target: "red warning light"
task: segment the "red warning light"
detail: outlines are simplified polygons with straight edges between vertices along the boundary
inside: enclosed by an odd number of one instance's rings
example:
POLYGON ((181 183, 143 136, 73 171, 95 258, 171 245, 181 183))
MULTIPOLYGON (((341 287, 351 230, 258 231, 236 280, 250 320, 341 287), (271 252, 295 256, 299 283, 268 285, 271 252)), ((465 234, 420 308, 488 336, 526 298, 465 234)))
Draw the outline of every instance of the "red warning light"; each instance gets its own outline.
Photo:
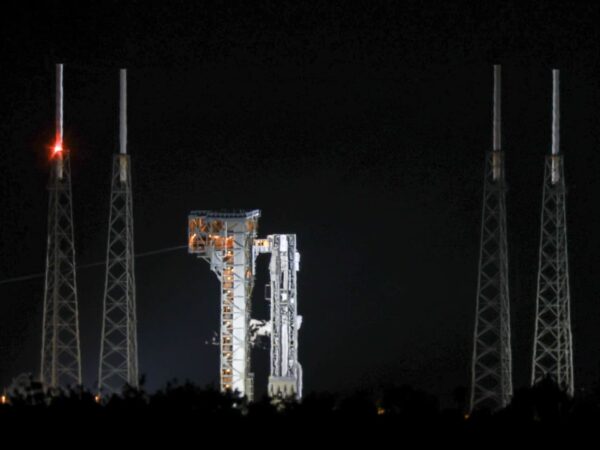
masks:
POLYGON ((62 154, 64 150, 63 146, 63 142, 60 136, 58 134, 55 138, 55 142, 53 146, 52 144, 51 151, 51 153, 53 157, 57 155, 62 154))

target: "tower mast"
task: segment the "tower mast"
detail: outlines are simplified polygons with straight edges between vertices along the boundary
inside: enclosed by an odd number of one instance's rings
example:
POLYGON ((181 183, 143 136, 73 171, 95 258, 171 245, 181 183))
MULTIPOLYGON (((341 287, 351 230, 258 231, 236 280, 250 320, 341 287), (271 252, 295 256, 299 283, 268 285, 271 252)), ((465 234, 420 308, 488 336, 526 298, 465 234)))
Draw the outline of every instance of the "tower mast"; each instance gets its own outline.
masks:
POLYGON ((500 65, 494 65, 493 145, 493 150, 486 155, 480 249, 473 356, 470 401, 470 411, 481 409, 497 410, 507 405, 512 395, 512 370, 508 276, 508 266, 505 195, 506 191, 504 168, 504 153, 501 149, 501 98, 500 65))
POLYGON ((45 386, 53 389, 81 384, 81 366, 75 262, 70 161, 70 152, 64 148, 63 139, 63 64, 56 64, 56 135, 51 158, 49 184, 48 183, 49 201, 47 251, 45 281, 40 379, 45 386))
POLYGON ((132 190, 130 165, 130 158, 127 152, 127 103, 126 94, 127 86, 126 69, 120 69, 120 101, 119 152, 113 158, 108 234, 106 269, 105 288, 103 306, 103 317, 98 384, 99 393, 108 394, 119 393, 126 384, 134 388, 138 387, 137 323, 136 314, 136 293, 134 263, 134 228, 132 204, 132 190))
POLYGON ((570 298, 566 214, 566 192, 564 178, 564 164, 559 145, 560 134, 559 70, 552 70, 553 78, 552 146, 550 155, 546 156, 541 217, 541 225, 534 339, 531 382, 533 384, 548 376, 570 394, 574 393, 572 336, 570 314, 570 298))

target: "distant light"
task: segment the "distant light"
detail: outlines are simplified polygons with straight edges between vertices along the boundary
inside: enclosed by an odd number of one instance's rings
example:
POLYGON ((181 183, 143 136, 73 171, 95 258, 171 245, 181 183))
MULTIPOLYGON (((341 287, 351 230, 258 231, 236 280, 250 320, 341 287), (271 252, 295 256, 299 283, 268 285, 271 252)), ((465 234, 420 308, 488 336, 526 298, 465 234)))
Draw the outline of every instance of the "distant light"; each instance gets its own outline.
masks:
POLYGON ((95 395, 94 400, 96 403, 100 403, 101 398, 100 395, 95 395))
POLYGON ((62 144, 61 142, 57 142, 53 148, 53 152, 54 154, 61 153, 63 150, 62 144))
POLYGON ((6 395, 2 395, 1 397, 0 395, 0 404, 6 404, 8 403, 8 399, 6 395))
POLYGON ((381 407, 378 407, 377 410, 377 415, 384 415, 385 413, 385 409, 381 407))

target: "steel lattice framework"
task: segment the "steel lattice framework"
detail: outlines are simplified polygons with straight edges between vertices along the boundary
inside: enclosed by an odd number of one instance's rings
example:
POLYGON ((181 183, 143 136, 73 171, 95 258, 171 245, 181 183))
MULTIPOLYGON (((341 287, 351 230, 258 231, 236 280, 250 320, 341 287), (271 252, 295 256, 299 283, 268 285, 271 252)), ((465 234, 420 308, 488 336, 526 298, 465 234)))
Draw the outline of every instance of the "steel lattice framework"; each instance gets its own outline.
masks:
POLYGON ((260 210, 227 213, 210 211, 192 212, 189 217, 189 244, 188 251, 206 260, 221 283, 220 365, 220 390, 236 392, 253 400, 254 378, 251 372, 249 328, 251 309, 251 297, 254 281, 252 245, 256 236, 260 210))
POLYGON ((506 230, 505 182, 503 177, 494 181, 492 177, 492 160, 497 159, 503 167, 503 153, 489 153, 486 159, 486 178, 484 191, 477 298, 476 323, 474 337, 475 341, 472 366, 471 398, 470 403, 471 410, 482 408, 497 409, 507 405, 512 395, 512 376, 508 274, 508 264, 506 230))
POLYGON ((73 224, 70 153, 63 148, 62 81, 63 67, 60 63, 56 69, 56 104, 57 134, 52 156, 49 184, 49 202, 47 251, 44 300, 40 379, 46 387, 55 389, 81 384, 81 366, 75 257, 73 224))
POLYGON ((99 374, 99 391, 108 394, 120 392, 125 383, 133 387, 138 387, 137 328, 136 311, 136 296, 134 266, 134 240, 130 164, 129 155, 115 155, 113 163, 106 273, 103 309, 103 320, 99 374))
POLYGON ((512 395, 512 369, 508 272, 507 232, 506 227, 506 186, 504 172, 504 154, 500 149, 500 67, 494 66, 494 150, 486 155, 483 202, 475 327, 470 400, 470 410, 485 409, 496 410, 507 405, 512 395))
POLYGON ((114 156, 113 162, 108 236, 105 290, 103 308, 103 320, 99 372, 99 391, 104 394, 118 393, 126 385, 138 388, 138 365, 135 274, 134 269, 134 230, 130 158, 126 151, 126 123, 125 119, 126 109, 126 71, 121 69, 121 99, 120 154, 114 156))
POLYGON ((573 359, 573 351, 571 326, 566 211, 566 192, 564 178, 563 156, 559 154, 558 145, 559 108, 558 97, 558 70, 553 72, 554 83, 553 104, 553 135, 552 154, 546 157, 541 218, 541 229, 537 289, 535 327, 531 382, 533 384, 548 376, 570 394, 574 394, 573 359))

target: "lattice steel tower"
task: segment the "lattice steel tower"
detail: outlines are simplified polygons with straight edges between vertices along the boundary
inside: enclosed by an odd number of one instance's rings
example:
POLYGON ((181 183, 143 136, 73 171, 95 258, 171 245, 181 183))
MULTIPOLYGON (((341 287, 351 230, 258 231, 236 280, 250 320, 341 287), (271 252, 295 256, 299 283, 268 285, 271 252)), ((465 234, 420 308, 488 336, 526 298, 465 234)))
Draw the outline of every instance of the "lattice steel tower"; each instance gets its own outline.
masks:
POLYGON ((251 296, 254 280, 253 265, 253 243, 256 236, 260 210, 229 213, 206 211, 192 212, 189 217, 189 253, 195 254, 210 263, 210 267, 217 276, 221 284, 220 363, 220 391, 234 391, 253 400, 254 379, 250 364, 250 344, 249 327, 251 308, 251 296))
POLYGON ((130 159, 127 153, 126 92, 126 69, 120 69, 120 153, 113 156, 113 163, 109 220, 105 288, 103 307, 103 319, 98 384, 99 391, 104 394, 120 393, 125 384, 138 388, 137 324, 136 317, 136 295, 134 265, 134 225, 133 221, 130 159))
POLYGON ((493 146, 493 150, 486 155, 483 203, 475 328, 470 401, 470 410, 485 409, 496 410, 507 405, 512 395, 512 366, 511 355, 508 268, 505 192, 506 188, 504 169, 504 154, 501 148, 501 96, 500 66, 494 65, 493 146))
POLYGON ((56 135, 52 156, 48 189, 49 193, 48 230, 44 301, 40 379, 47 388, 59 388, 81 384, 81 366, 75 258, 73 226, 71 179, 69 150, 63 147, 63 65, 59 63, 56 67, 56 135))
POLYGON ((566 212, 566 194, 564 178, 563 157, 559 150, 559 70, 553 70, 553 104, 552 127, 552 146, 551 155, 546 156, 542 206, 536 309, 534 344, 531 383, 533 384, 545 377, 550 377, 572 396, 574 392, 572 336, 571 331, 566 212))

